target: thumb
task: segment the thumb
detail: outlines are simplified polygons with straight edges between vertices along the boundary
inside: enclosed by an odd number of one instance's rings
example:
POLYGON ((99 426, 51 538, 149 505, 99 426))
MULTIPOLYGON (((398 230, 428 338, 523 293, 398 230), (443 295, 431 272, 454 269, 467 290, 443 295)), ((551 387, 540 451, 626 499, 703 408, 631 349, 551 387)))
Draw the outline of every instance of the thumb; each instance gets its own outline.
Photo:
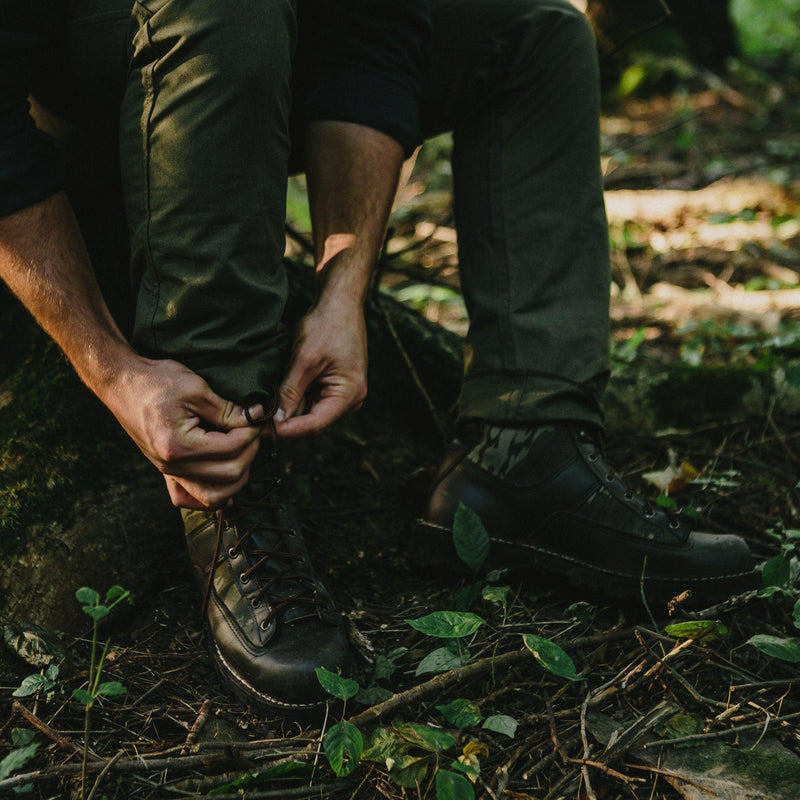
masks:
POLYGON ((276 421, 282 421, 293 416, 301 405, 306 392, 313 378, 312 374, 299 362, 293 361, 288 372, 279 389, 279 408, 275 415, 276 421))
MULTIPOLYGON (((199 416, 205 421, 216 428, 223 430, 250 426, 244 408, 232 401, 226 400, 215 393, 206 383, 202 394, 196 398, 197 402, 196 410, 199 416)), ((264 415, 259 406, 255 406, 250 410, 253 418, 264 415)))

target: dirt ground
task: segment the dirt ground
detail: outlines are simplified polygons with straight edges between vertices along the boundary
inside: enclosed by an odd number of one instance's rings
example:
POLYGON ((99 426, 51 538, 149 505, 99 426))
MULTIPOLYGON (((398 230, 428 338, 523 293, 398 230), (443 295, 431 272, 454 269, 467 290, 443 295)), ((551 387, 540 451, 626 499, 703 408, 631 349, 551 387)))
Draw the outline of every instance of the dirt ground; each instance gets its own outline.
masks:
MULTIPOLYGON (((754 732, 780 751, 725 772, 740 797, 779 797, 800 775, 800 700, 796 692, 797 666, 745 643, 756 634, 793 639, 792 613, 797 594, 791 583, 773 599, 746 596, 712 610, 645 606, 638 598, 616 603, 536 576, 494 575, 470 609, 487 621, 468 643, 470 661, 445 678, 414 672, 436 643, 405 623, 433 611, 454 608, 462 577, 419 571, 408 558, 407 536, 442 446, 435 434, 398 430, 398 422, 377 413, 345 421, 329 434, 286 452, 315 564, 350 622, 363 670, 359 680, 372 702, 349 701, 343 715, 357 721, 367 741, 379 730, 406 731, 388 769, 386 759, 366 760, 348 777, 336 779, 319 747, 325 731, 342 716, 334 707, 325 720, 290 721, 253 712, 224 691, 207 656, 190 575, 180 559, 167 567, 160 593, 140 598, 115 624, 105 674, 126 686, 127 694, 100 702, 92 710, 89 767, 84 796, 116 798, 263 797, 437 798, 438 777, 457 759, 476 765, 475 798, 573 798, 674 800, 702 796, 703 776, 675 758, 677 738, 706 747, 719 745, 745 759, 754 732), (543 667, 521 645, 526 632, 556 641, 570 654, 581 680, 568 680, 543 667), (511 718, 514 730, 449 723, 437 707, 459 698, 473 702, 481 718, 511 718), (439 752, 416 741, 403 722, 449 731, 454 742, 439 752), (665 626, 678 620, 719 622, 694 637, 666 633, 665 626), (391 696, 394 704, 374 710, 377 699, 391 696), (621 738, 609 745, 608 726, 621 738)), ((800 349, 800 148, 797 83, 741 74, 725 84, 698 76, 677 93, 607 109, 602 128, 612 249, 614 369, 670 363, 783 371, 791 380, 800 349)), ((714 418, 700 425, 655 431, 610 432, 608 457, 639 491, 696 508, 711 531, 739 530, 761 560, 776 556, 781 531, 797 525, 800 422, 769 409, 759 416, 714 418), (694 466, 698 477, 669 495, 642 476, 665 469, 671 460, 694 466)), ((383 286, 436 321, 462 333, 466 322, 457 290, 457 255, 448 190, 447 139, 439 139, 423 151, 400 199, 382 269, 383 286)), ((86 678, 88 641, 72 641, 53 690, 12 702, 10 685, 0 695, 10 713, 1 733, 9 753, 12 728, 35 730, 40 750, 20 771, 33 798, 79 797, 84 711, 69 695, 86 678)), ((713 766, 730 763, 725 754, 716 753, 713 766)))

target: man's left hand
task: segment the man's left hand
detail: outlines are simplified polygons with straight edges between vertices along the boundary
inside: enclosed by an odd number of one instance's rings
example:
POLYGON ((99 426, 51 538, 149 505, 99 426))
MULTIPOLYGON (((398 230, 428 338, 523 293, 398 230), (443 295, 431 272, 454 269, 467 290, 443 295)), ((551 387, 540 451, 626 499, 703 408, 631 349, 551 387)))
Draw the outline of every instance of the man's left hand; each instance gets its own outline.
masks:
POLYGON ((296 331, 292 356, 288 372, 280 388, 280 407, 275 417, 277 436, 289 438, 318 433, 346 413, 360 408, 367 394, 367 336, 363 310, 360 304, 338 304, 324 299, 299 321, 296 331))

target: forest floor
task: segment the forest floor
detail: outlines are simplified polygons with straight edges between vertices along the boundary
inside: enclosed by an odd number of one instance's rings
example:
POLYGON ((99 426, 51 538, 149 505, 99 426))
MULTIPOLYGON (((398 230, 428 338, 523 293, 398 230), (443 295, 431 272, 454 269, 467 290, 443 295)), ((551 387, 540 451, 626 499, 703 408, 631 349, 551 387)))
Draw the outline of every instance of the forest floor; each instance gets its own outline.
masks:
MULTIPOLYGON (((360 694, 324 719, 296 722, 254 712, 233 698, 220 684, 206 651, 188 569, 172 571, 158 595, 139 598, 115 631, 103 678, 123 683, 128 692, 93 706, 84 797, 131 798, 448 798, 696 800, 700 798, 795 798, 800 776, 799 616, 794 548, 798 541, 800 421, 779 411, 777 401, 758 414, 717 418, 670 429, 610 431, 607 454, 632 485, 663 505, 693 506, 710 529, 742 532, 760 560, 771 559, 766 588, 713 608, 614 602, 536 576, 492 575, 474 585, 470 610, 485 622, 449 652, 455 668, 437 675, 420 664, 443 644, 406 623, 437 610, 465 611, 464 581, 450 575, 420 572, 407 559, 405 542, 441 447, 436 441, 402 443, 388 425, 348 420, 326 437, 290 453, 301 513, 318 569, 349 620, 363 669, 360 694), (322 749, 326 732, 343 717, 359 726, 366 750, 352 774, 336 778, 322 749), (643 478, 674 463, 676 475, 643 478), (570 661, 541 640, 559 644, 570 661), (524 643, 539 642, 536 657, 524 643)), ((701 75, 671 94, 621 104, 603 114, 603 147, 612 248, 614 369, 673 363, 697 366, 742 367, 800 384, 800 84, 740 73, 726 83, 701 75)), ((448 139, 424 147, 400 200, 382 267, 382 286, 432 319, 462 334, 466 321, 458 289, 457 256, 449 195, 448 139)), ((52 687, 13 702, 11 685, 0 692, 10 714, 0 733, 7 753, 19 753, 17 787, 40 799, 81 796, 80 764, 85 712, 69 695, 86 677, 89 640, 72 641, 52 687), (39 751, 23 753, 33 730, 39 751)), ((0 780, 0 796, 12 796, 10 769, 0 780)))

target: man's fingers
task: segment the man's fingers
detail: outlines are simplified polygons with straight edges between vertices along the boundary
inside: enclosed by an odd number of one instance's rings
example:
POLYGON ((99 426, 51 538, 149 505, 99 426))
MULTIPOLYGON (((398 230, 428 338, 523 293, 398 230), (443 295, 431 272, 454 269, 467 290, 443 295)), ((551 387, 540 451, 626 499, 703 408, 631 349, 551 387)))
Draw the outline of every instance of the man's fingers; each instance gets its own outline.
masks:
POLYGON ((179 479, 171 475, 166 475, 165 479, 170 499, 175 506, 197 510, 212 510, 226 505, 229 500, 246 485, 249 478, 249 470, 246 470, 239 480, 232 484, 223 487, 219 487, 186 479, 179 479))
POLYGON ((322 399, 314 405, 309 413, 292 417, 276 424, 276 432, 279 438, 293 438, 318 433, 338 419, 345 413, 353 408, 353 404, 345 398, 338 396, 332 396, 322 399))
MULTIPOLYGON (((225 431, 235 428, 242 428, 250 425, 244 408, 231 401, 226 400, 215 393, 208 385, 204 384, 202 393, 195 398, 194 405, 198 416, 215 428, 225 431)), ((261 409, 259 416, 264 414, 261 409)), ((254 408, 254 412, 258 410, 254 408)))
POLYGON ((279 389, 280 405, 274 419, 279 423, 292 417, 296 414, 302 403, 308 387, 312 383, 316 376, 312 370, 308 369, 303 364, 293 361, 288 372, 279 389))

